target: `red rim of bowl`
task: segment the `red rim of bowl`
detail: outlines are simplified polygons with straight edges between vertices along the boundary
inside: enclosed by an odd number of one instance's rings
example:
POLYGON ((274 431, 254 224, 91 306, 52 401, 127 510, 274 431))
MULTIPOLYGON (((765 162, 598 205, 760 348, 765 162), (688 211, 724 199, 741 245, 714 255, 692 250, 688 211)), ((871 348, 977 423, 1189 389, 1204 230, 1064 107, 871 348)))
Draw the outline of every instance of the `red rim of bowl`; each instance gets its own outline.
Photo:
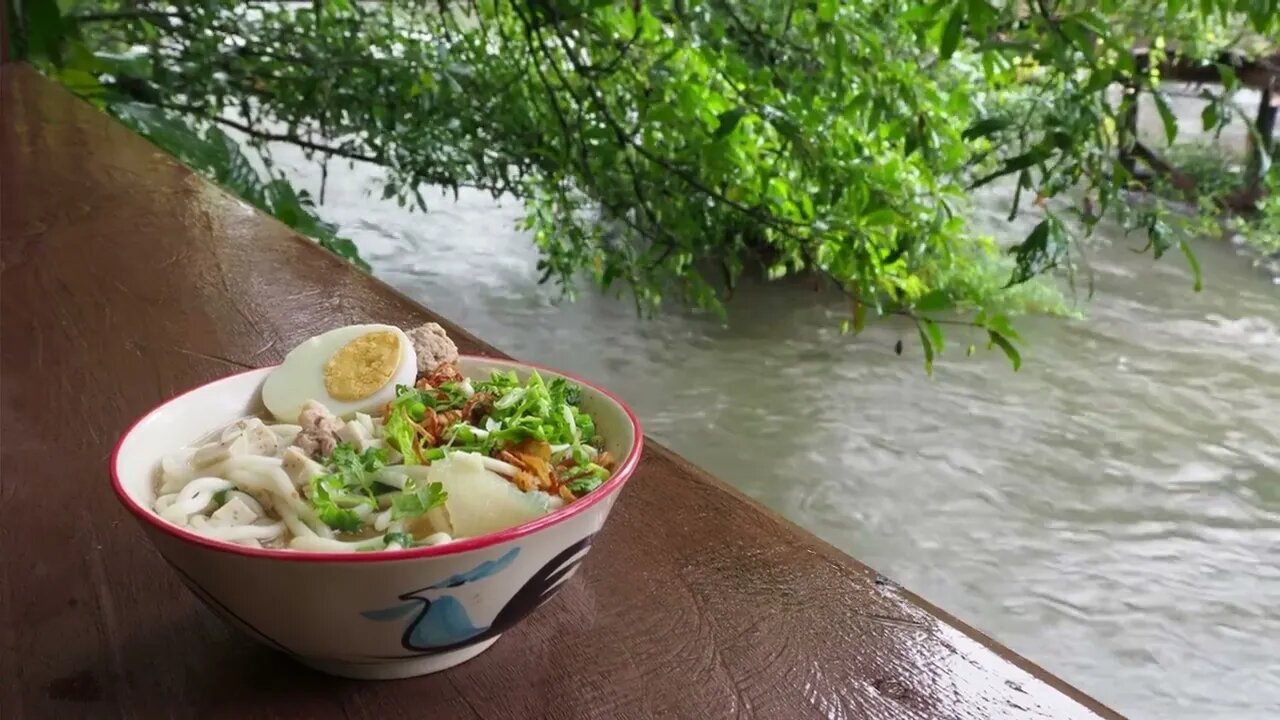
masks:
POLYGON ((273 367, 256 368, 220 377, 189 389, 155 406, 134 421, 118 440, 111 455, 110 465, 113 489, 122 504, 141 521, 172 537, 217 551, 239 556, 299 562, 385 562, 456 554, 482 549, 521 538, 574 517, 619 491, 637 467, 644 446, 644 436, 638 419, 629 406, 611 392, 569 373, 532 363, 475 355, 463 355, 464 359, 533 369, 557 374, 601 394, 623 410, 632 429, 635 439, 631 450, 604 484, 584 497, 561 509, 509 529, 429 547, 365 552, 315 552, 281 549, 252 548, 216 540, 190 531, 163 520, 150 509, 140 505, 123 489, 118 470, 119 454, 124 443, 137 427, 165 407, 214 383, 273 367))

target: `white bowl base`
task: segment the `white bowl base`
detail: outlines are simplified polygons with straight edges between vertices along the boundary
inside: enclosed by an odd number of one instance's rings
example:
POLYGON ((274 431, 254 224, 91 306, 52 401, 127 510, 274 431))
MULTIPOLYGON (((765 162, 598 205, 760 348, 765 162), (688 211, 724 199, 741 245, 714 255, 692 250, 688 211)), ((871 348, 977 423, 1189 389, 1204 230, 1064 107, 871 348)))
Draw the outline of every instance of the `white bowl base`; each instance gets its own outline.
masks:
POLYGON ((477 644, 451 652, 419 658, 373 663, 354 663, 305 658, 299 659, 302 663, 323 673, 346 678, 364 680, 394 680, 426 675, 452 668, 476 657, 492 646, 501 637, 498 636, 477 644))

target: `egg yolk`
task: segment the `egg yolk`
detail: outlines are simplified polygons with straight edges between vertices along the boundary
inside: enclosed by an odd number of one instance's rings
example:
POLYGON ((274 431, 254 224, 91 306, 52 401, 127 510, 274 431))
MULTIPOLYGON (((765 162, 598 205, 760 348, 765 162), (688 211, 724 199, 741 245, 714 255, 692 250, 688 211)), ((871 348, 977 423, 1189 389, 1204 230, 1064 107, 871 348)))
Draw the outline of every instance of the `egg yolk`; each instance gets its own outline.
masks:
POLYGON ((350 402, 361 400, 375 393, 390 380, 398 367, 402 357, 399 337, 391 331, 375 331, 355 338, 336 351, 323 366, 325 389, 331 397, 339 401, 350 402))

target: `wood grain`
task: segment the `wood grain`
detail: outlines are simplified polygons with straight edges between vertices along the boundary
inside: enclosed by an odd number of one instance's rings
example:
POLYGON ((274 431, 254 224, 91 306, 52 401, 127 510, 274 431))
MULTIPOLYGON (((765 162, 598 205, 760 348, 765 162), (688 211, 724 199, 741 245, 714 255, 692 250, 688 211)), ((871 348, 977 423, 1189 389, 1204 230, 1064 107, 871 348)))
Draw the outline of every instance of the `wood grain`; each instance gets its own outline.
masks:
MULTIPOLYGON (((138 414, 183 389, 243 367, 276 363, 291 346, 323 329, 354 322, 416 323, 440 319, 394 290, 356 271, 194 175, 173 160, 27 68, 9 65, 0 70, 0 352, 3 412, 0 496, 0 714, 6 718, 132 717, 485 718, 1083 718, 1116 714, 752 502, 674 454, 653 443, 582 570, 559 596, 475 661, 435 676, 387 683, 360 683, 319 676, 227 629, 193 601, 110 492, 106 459, 116 437, 138 414)), ((501 354, 446 322, 464 351, 501 354)))

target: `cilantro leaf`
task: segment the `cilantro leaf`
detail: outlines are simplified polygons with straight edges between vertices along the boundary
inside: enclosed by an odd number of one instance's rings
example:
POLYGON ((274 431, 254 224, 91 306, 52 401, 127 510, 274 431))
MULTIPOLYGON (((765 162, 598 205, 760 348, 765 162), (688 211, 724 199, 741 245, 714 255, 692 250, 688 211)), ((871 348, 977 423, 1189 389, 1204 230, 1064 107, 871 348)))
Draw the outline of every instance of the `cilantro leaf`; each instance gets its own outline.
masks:
POLYGON ((419 415, 422 409, 429 408, 438 412, 454 409, 460 409, 467 403, 468 395, 461 383, 451 382, 446 382, 436 387, 431 387, 420 389, 402 385, 397 385, 396 392, 396 398, 393 402, 393 408, 409 410, 413 405, 420 403, 423 407, 419 409, 419 415))
POLYGON ((350 443, 342 442, 337 444, 327 460, 327 465, 335 469, 339 473, 356 471, 361 467, 360 458, 350 443))
POLYGON ((372 496, 373 477, 381 468, 385 467, 388 458, 386 450, 379 448, 368 448, 362 453, 357 453, 349 442, 338 443, 326 462, 333 474, 341 478, 345 487, 359 487, 367 494, 372 496))
POLYGON ((548 385, 548 389, 553 401, 558 404, 564 404, 576 406, 581 402, 581 387, 561 377, 556 377, 548 385))
POLYGON ((405 548, 413 547, 413 535, 406 533, 388 533, 383 536, 383 541, 389 545, 393 543, 405 548))
POLYGON ((406 483, 404 491, 392 498, 391 514, 392 520, 399 520, 411 517, 417 517, 444 503, 448 496, 440 482, 419 485, 415 480, 411 479, 406 483))
POLYGON ((354 508, 364 505, 376 507, 374 493, 375 475, 386 464, 387 452, 380 448, 370 448, 358 454, 350 443, 339 443, 325 461, 330 473, 312 478, 309 489, 308 499, 321 521, 333 529, 349 532, 359 530, 364 522, 354 508))
POLYGON ((356 505, 362 504, 367 500, 363 496, 350 493, 344 486, 340 477, 336 475, 327 475, 311 478, 309 499, 320 520, 331 528, 348 532, 359 530, 362 525, 361 517, 352 509, 342 505, 349 505, 354 497, 356 505))

